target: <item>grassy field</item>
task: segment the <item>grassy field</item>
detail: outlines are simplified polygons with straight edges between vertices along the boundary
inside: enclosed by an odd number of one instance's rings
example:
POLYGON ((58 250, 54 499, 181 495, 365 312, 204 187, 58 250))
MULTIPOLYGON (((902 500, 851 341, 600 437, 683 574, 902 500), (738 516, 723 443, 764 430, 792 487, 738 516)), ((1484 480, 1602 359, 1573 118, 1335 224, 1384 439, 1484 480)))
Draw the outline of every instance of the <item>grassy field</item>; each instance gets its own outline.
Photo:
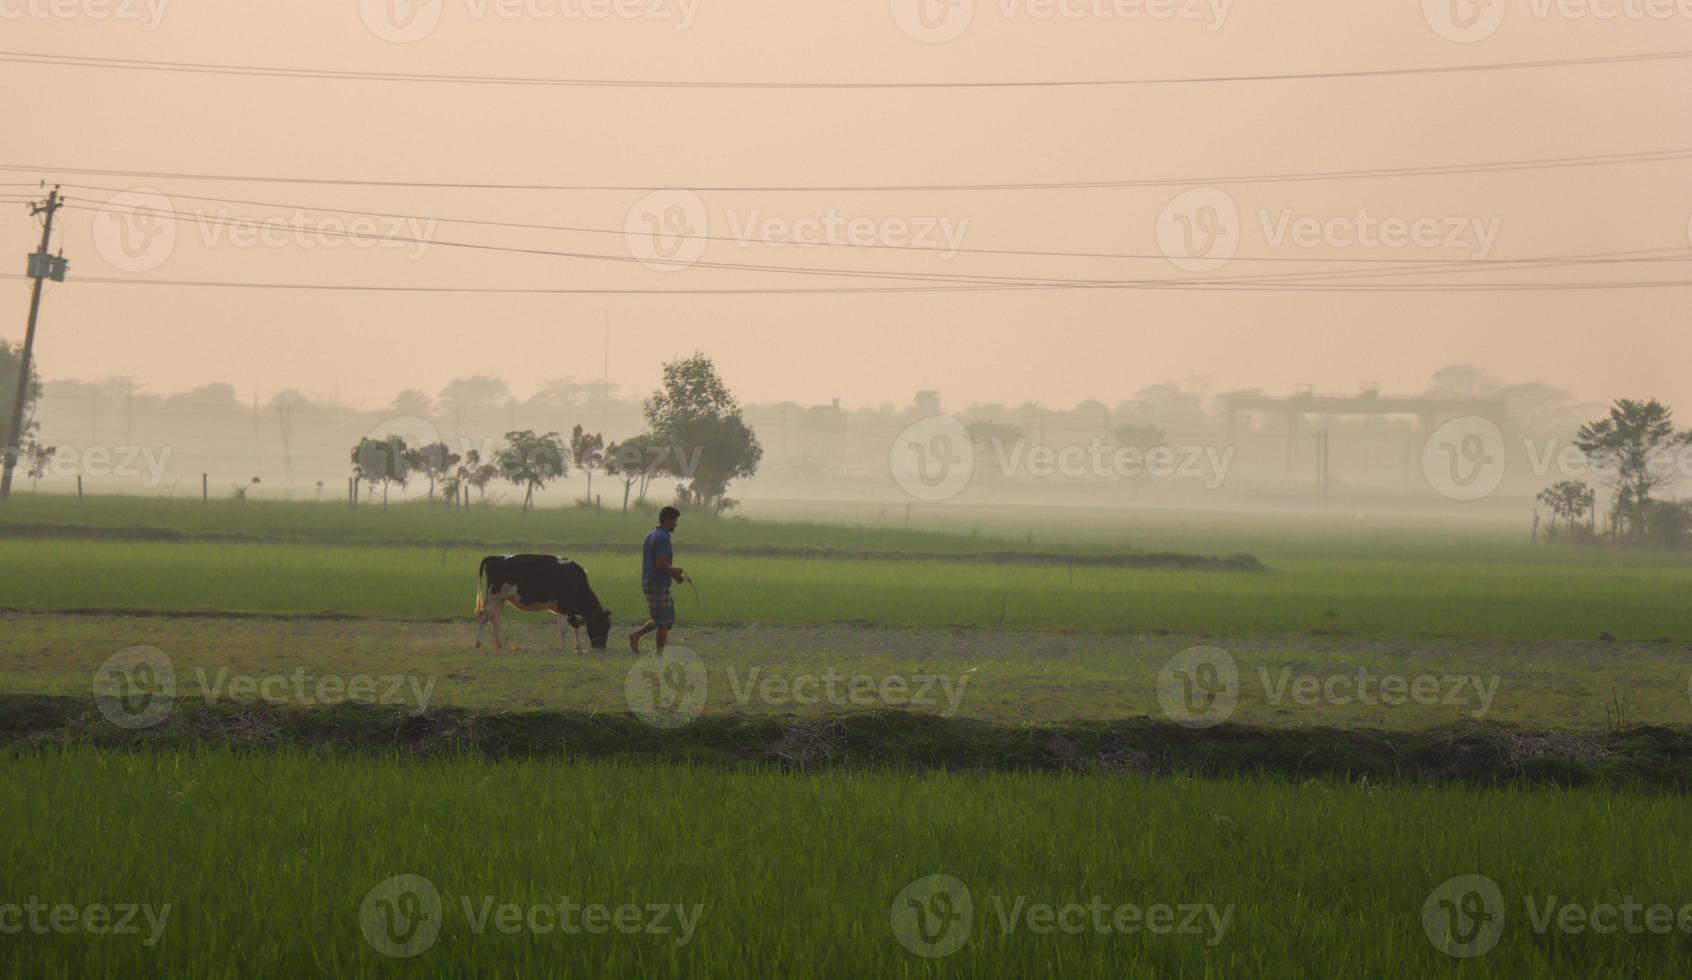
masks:
POLYGON ((1270 782, 835 773, 805 778, 681 767, 462 760, 421 763, 284 754, 70 752, 36 752, 3 759, 0 817, 12 831, 0 903, 17 903, 20 932, 0 938, 0 974, 37 977, 334 975, 764 976, 1677 976, 1692 968, 1692 949, 1679 911, 1692 899, 1681 871, 1692 807, 1685 797, 1614 792, 1358 787, 1270 782), (1450 956, 1452 920, 1442 897, 1464 912, 1456 927, 1497 922, 1495 945, 1469 961, 1450 956), (926 895, 925 878, 955 876, 971 908, 926 895), (1498 892, 1476 891, 1435 892, 1456 875, 1484 875, 1498 892), (44 911, 30 928, 26 903, 73 906, 58 932, 44 911), (1663 906, 1629 914, 1634 927, 1602 931, 1612 905, 1663 906), (118 922, 133 905, 132 933, 95 933, 80 924, 118 922))
MULTIPOLYGON (((842 507, 822 521, 686 520, 676 546, 701 587, 678 592, 681 643, 703 659, 699 720, 676 730, 639 722, 627 651, 560 654, 549 618, 510 614, 507 652, 471 650, 475 568, 481 556, 522 547, 569 555, 585 565, 621 629, 643 619, 632 555, 649 517, 441 508, 22 497, 0 511, 0 692, 11 715, 0 760, 0 814, 15 836, 0 869, 0 976, 228 975, 871 976, 1669 976, 1692 967, 1692 898, 1678 869, 1688 841, 1684 734, 1691 719, 1692 559, 1658 553, 1530 546, 1518 527, 1175 513, 842 507), (140 644, 163 651, 185 704, 152 729, 119 726, 89 703, 94 677, 111 654, 140 644), (1221 648, 1239 683, 1223 727, 1195 730, 1172 723, 1163 672, 1197 646, 1221 648), (1257 556, 1263 571, 1086 564, 1146 552, 1257 556), (560 931, 552 911, 563 900, 627 920, 628 930, 560 931), (367 676, 401 700, 365 709, 340 684, 367 676), (134 934, 89 929, 95 909, 138 908, 134 934), (814 696, 826 676, 870 678, 870 698, 814 696), (299 678, 314 694, 273 700, 239 685, 299 678), (1433 679, 1432 695, 1385 702, 1385 679, 1433 679), (1453 956, 1452 929, 1497 943, 1473 960, 1453 956), (59 903, 79 925, 52 926, 59 903)), ((1218 688, 1189 665, 1173 691, 1212 704, 1218 688)))
MULTIPOLYGON (((690 628, 678 634, 705 664, 703 715, 818 717, 886 708, 1007 723, 1164 717, 1157 690, 1159 670, 1184 651, 1203 644, 1226 649, 1239 671, 1238 700, 1228 719, 1240 724, 1277 727, 1327 725, 1407 731, 1480 720, 1509 725, 1590 731, 1610 728, 1619 705, 1634 724, 1692 724, 1688 685, 1692 654, 1684 644, 1226 636, 913 628, 718 626, 690 628), (1386 679, 1427 679, 1421 696, 1381 697, 1386 679), (1309 677, 1338 684, 1335 698, 1296 688, 1309 677), (842 678, 865 678, 863 691, 853 692, 842 678)), ((403 621, 104 615, 0 614, 7 650, 0 658, 0 693, 87 697, 99 665, 120 650, 142 644, 162 650, 176 670, 178 698, 229 701, 234 678, 403 677, 405 706, 458 706, 487 711, 628 712, 627 677, 636 660, 624 650, 560 654, 556 629, 543 617, 514 615, 507 620, 509 650, 474 650, 472 624, 403 621)))
MULTIPOLYGON (((1250 635, 1335 630, 1375 636, 1433 636, 1582 640, 1607 632, 1629 640, 1692 640, 1692 565, 1621 565, 1600 570, 1585 565, 1410 562, 1393 559, 1308 561, 1262 573, 898 561, 711 556, 689 557, 681 540, 676 557, 698 580, 698 594, 680 589, 677 610, 691 622, 801 624, 831 622, 1095 630, 1165 629, 1250 635)), ((482 548, 353 548, 331 545, 98 542, 79 540, 0 540, 0 593, 11 608, 206 609, 278 612, 335 612, 408 618, 458 618, 472 606, 482 548)), ((587 568, 602 602, 630 624, 644 618, 633 556, 573 549, 569 554, 587 568)))

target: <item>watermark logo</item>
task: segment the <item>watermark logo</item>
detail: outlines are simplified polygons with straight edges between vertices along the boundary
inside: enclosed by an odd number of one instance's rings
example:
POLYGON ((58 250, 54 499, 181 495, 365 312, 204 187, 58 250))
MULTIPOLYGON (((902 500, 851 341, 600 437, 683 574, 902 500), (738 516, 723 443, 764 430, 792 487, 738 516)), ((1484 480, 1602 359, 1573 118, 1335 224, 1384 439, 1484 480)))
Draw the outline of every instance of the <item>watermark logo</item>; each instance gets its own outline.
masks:
POLYGON ((96 445, 83 447, 57 447, 50 458, 43 461, 41 476, 52 478, 67 478, 83 476, 93 479, 116 478, 122 479, 139 478, 144 489, 153 489, 162 485, 173 447, 96 445))
POLYGON ((890 448, 890 468, 896 482, 907 493, 918 500, 937 502, 956 497, 968 485, 975 466, 975 450, 971 434, 963 422, 951 416, 932 416, 912 424, 899 433, 890 448))
POLYGON ((1472 501, 1486 497, 1496 490, 1504 478, 1506 467, 1506 450, 1504 437, 1499 427, 1488 418, 1467 416, 1448 421, 1437 428, 1424 443, 1421 458, 1423 473, 1430 486, 1447 498, 1459 501, 1472 501))
POLYGON ((96 250, 107 263, 120 271, 138 273, 154 271, 168 261, 176 246, 178 232, 174 202, 156 190, 142 188, 123 191, 114 195, 98 208, 92 220, 92 237, 96 250))
MULTIPOLYGON (((411 707, 416 712, 425 711, 438 679, 434 676, 309 674, 303 666, 288 673, 259 674, 236 673, 226 666, 210 671, 200 666, 191 671, 201 699, 209 703, 225 700, 240 705, 254 704, 316 706, 348 703, 411 707)), ((137 730, 156 726, 171 713, 178 699, 178 675, 169 656, 152 646, 132 646, 108 658, 94 674, 92 686, 98 708, 109 721, 123 728, 137 730)))
POLYGON ((378 38, 391 43, 404 44, 412 43, 426 38, 436 29, 442 17, 444 0, 359 0, 359 13, 367 29, 378 38))
POLYGON ((666 189, 652 192, 641 198, 625 215, 624 238, 629 254, 646 267, 655 271, 672 272, 686 267, 700 260, 708 245, 709 218, 705 202, 696 192, 684 189, 666 189))
MULTIPOLYGON (((1379 674, 1365 666, 1348 671, 1325 674, 1258 667, 1253 675, 1262 699, 1269 705, 1395 707, 1413 704, 1426 707, 1447 706, 1463 710, 1477 720, 1485 717, 1495 699, 1502 677, 1476 674, 1379 674)), ((1169 719, 1187 727, 1204 728, 1224 723, 1235 711, 1244 688, 1242 675, 1233 656, 1218 647, 1192 647, 1173 656, 1158 674, 1156 691, 1161 708, 1169 719)))
POLYGON ((1422 4, 1424 17, 1429 26, 1442 38, 1455 43, 1468 44, 1486 40, 1496 33, 1503 21, 1505 13, 1505 0, 1423 0, 1422 4))
POLYGON ((803 673, 794 676, 764 675, 761 667, 753 666, 744 675, 732 665, 727 672, 731 693, 736 703, 743 705, 756 701, 767 707, 779 707, 791 705, 867 708, 884 707, 909 708, 941 708, 938 715, 949 718, 956 715, 972 674, 969 670, 958 676, 924 674, 875 676, 864 674, 845 674, 830 667, 821 674, 803 673))
POLYGON ((970 223, 970 218, 941 215, 851 215, 830 207, 813 214, 786 215, 770 214, 759 208, 747 209, 729 209, 726 216, 731 238, 741 250, 758 244, 769 248, 834 246, 881 247, 931 252, 948 261, 956 257, 963 247, 970 223))
MULTIPOLYGON (((553 23, 580 24, 586 22, 621 21, 670 22, 677 33, 689 29, 699 10, 701 0, 465 0, 460 11, 455 3, 455 15, 472 22, 502 21, 509 23, 553 23)), ((360 0, 360 14, 368 30, 379 39, 392 43, 409 44, 428 37, 437 29, 443 17, 444 0, 360 0)))
POLYGON ((909 951, 925 958, 941 958, 954 953, 968 941, 974 926, 974 905, 971 891, 959 878, 944 874, 935 874, 913 881, 898 894, 891 907, 891 928, 898 941, 909 951))
MULTIPOLYGON (((648 935, 669 937, 676 947, 687 945, 696 933, 704 911, 703 903, 658 902, 613 904, 578 901, 567 893, 548 901, 512 902, 492 893, 475 896, 461 892, 456 902, 470 933, 478 937, 493 933, 510 936, 528 933, 536 936, 560 934, 569 936, 618 934, 624 936, 648 935)), ((359 909, 359 927, 367 942, 381 954, 397 958, 413 958, 425 952, 437 941, 446 909, 434 884, 420 875, 402 874, 382 881, 368 892, 359 909)))
POLYGON ((420 955, 436 943, 442 923, 443 911, 439 892, 429 879, 415 874, 400 874, 381 881, 367 893, 359 907, 359 927, 366 941, 381 954, 397 958, 408 958, 420 955))
MULTIPOLYGON (((1132 23, 1173 22, 1202 25, 1207 33, 1218 31, 1225 25, 1234 0, 999 0, 990 7, 1004 23, 1027 21, 1041 23, 1091 21, 1132 23)), ((972 24, 975 11, 975 0, 891 0, 891 11, 894 22, 908 37, 923 43, 944 43, 960 37, 972 24)))
POLYGON ((1242 225, 1238 207, 1232 196, 1219 188, 1203 187, 1186 191, 1170 201, 1160 213, 1156 226, 1156 236, 1160 250, 1176 267, 1193 272, 1212 271, 1225 265, 1237 252, 1242 236, 1242 225))
POLYGON ((1165 715, 1178 724, 1191 728, 1211 728, 1226 721, 1237 705, 1240 689, 1240 674, 1234 658, 1224 650, 1213 646, 1198 646, 1182 651, 1170 659, 1159 672, 1156 684, 1157 699, 1165 715))
POLYGON ((668 646, 663 651, 642 655, 625 676, 625 698, 632 712, 644 722, 656 728, 668 730, 684 727, 698 718, 707 703, 709 686, 707 669, 702 659, 693 651, 681 646, 668 646))
MULTIPOLYGON (((1526 13, 1537 21, 1660 23, 1673 20, 1692 21, 1692 0, 1525 0, 1526 13)), ((1456 43, 1469 44, 1487 40, 1496 34, 1505 19, 1507 0, 1423 0, 1424 15, 1429 25, 1440 37, 1456 43)))
POLYGON ((86 20, 102 22, 137 22, 143 32, 150 33, 160 28, 170 0, 0 0, 0 21, 29 19, 44 20, 86 20))
POLYGON ((79 932, 101 936, 143 936, 141 946, 155 947, 165 930, 173 906, 170 902, 157 907, 148 903, 95 903, 84 905, 65 903, 50 904, 33 895, 25 902, 0 903, 0 935, 18 935, 26 932, 36 935, 70 935, 79 932))
POLYGON ((1233 196, 1218 187, 1201 187, 1187 191, 1170 201, 1159 215, 1155 229, 1159 250, 1173 265, 1186 271, 1201 272, 1217 270, 1236 257, 1249 225, 1255 224, 1255 233, 1268 249, 1401 251, 1409 249, 1459 252, 1469 259, 1486 259, 1494 251, 1502 226, 1502 218, 1471 215, 1404 215, 1380 213, 1363 207, 1349 213, 1301 214, 1290 208, 1257 207, 1253 222, 1246 219, 1233 196))
POLYGON ((170 658, 155 646, 138 645, 126 648, 108 658, 94 674, 92 687, 97 707, 107 720, 120 727, 128 729, 142 729, 154 726, 168 716, 174 705, 176 690, 175 670, 170 658))
POLYGON ((990 458, 997 466, 986 471, 1007 477, 1023 474, 1037 478, 1063 477, 1074 478, 1088 477, 1130 479, 1140 477, 1204 479, 1205 489, 1215 489, 1224 483, 1236 451, 1234 446, 1160 445, 1143 448, 1131 445, 1122 445, 1096 438, 1085 444, 1029 446, 1026 439, 1018 438, 1007 444, 1005 439, 995 436, 987 440, 990 458))
POLYGON ((894 21, 901 31, 914 40, 927 44, 943 43, 956 39, 966 31, 973 20, 975 0, 890 0, 890 9, 894 21))
POLYGON ((1489 952, 1499 941, 1505 925, 1505 905, 1500 889, 1492 879, 1479 874, 1465 874, 1448 879, 1429 894, 1422 907, 1422 922, 1425 934, 1434 946, 1453 958, 1473 958, 1489 952))
MULTIPOLYGON (((1231 927, 1235 906, 1206 903, 1115 903, 1096 893, 1084 901, 1056 903, 1031 899, 1025 895, 992 894, 988 897, 993 916, 985 921, 995 924, 1006 937, 1024 931, 1037 935, 1064 934, 1183 936, 1200 937, 1207 948, 1219 945, 1231 927)), ((915 880, 898 894, 890 911, 891 931, 907 950, 926 959, 951 955, 967 943, 975 927, 975 902, 969 888, 955 876, 938 874, 915 880)))
POLYGON ((179 209, 169 197, 149 189, 131 189, 112 195, 96 211, 91 232, 98 252, 113 267, 130 273, 157 270, 169 260, 185 228, 197 231, 200 243, 207 248, 390 249, 405 250, 412 261, 424 257, 439 219, 366 213, 345 215, 294 208, 285 215, 258 218, 233 213, 229 210, 179 209))

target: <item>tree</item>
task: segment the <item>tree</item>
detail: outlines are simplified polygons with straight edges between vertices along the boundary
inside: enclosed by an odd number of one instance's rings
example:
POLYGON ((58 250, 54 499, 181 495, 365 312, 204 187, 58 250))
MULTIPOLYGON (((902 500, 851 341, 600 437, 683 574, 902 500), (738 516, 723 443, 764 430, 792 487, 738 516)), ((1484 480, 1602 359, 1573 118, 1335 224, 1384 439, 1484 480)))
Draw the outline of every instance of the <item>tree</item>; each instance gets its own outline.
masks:
POLYGON ((1166 445, 1168 436, 1164 430, 1155 426, 1129 424, 1120 426, 1112 430, 1111 434, 1119 447, 1136 449, 1143 452, 1155 447, 1166 445))
POLYGON ((1470 365, 1451 365, 1436 371, 1432 377, 1432 383, 1426 393, 1430 397, 1458 399, 1474 399, 1492 396, 1503 387, 1499 381, 1480 368, 1470 365))
POLYGON ((494 461, 501 476, 515 485, 526 488, 523 508, 525 515, 530 508, 535 491, 543 488, 549 480, 561 478, 567 475, 566 449, 558 433, 552 432, 537 436, 531 429, 505 433, 506 446, 497 451, 494 461))
POLYGON ((389 484, 397 484, 403 488, 408 482, 411 471, 411 453, 402 436, 393 435, 380 439, 364 436, 351 452, 351 460, 356 478, 374 487, 379 483, 383 489, 383 505, 387 504, 389 484))
POLYGON ((1589 512, 1595 500, 1594 491, 1581 481, 1564 480, 1540 492, 1536 499, 1547 506, 1553 512, 1548 532, 1554 536, 1558 528, 1558 518, 1563 519, 1565 530, 1574 530, 1578 519, 1589 512))
POLYGON ((587 500, 592 501, 591 483, 593 471, 601 467, 604 461, 604 440, 601 434, 586 434, 582 425, 578 424, 573 427, 570 442, 570 460, 587 475, 587 500))
POLYGON ((461 455, 451 452, 447 444, 436 442, 409 451, 408 463, 412 469, 424 474, 429 482, 429 500, 434 501, 437 480, 442 479, 450 475, 461 459, 461 455))
POLYGON ((635 437, 620 443, 613 443, 605 449, 602 466, 607 476, 621 481, 624 487, 622 514, 626 515, 632 486, 640 480, 645 461, 645 450, 640 441, 642 437, 635 437))
POLYGON ((26 476, 32 480, 32 492, 38 491, 39 479, 45 475, 47 469, 57 452, 56 447, 44 446, 32 436, 27 439, 22 451, 23 458, 26 468, 26 476))
MULTIPOLYGON (((998 422, 987 419, 978 419, 966 425, 971 442, 980 460, 1007 460, 1014 446, 1025 439, 1024 430, 1013 424, 998 422)), ((983 466, 978 464, 974 469, 979 476, 993 477, 1003 475, 1002 465, 983 466)))
POLYGON ((731 480, 754 475, 764 452, 754 433, 743 421, 741 408, 718 376, 710 359, 697 351, 691 356, 664 364, 662 385, 643 404, 653 446, 668 447, 673 458, 669 462, 681 468, 680 475, 687 479, 688 499, 717 514, 734 504, 725 494, 731 480))
POLYGON ((994 453, 1025 438, 1024 430, 1014 424, 1002 423, 985 419, 969 422, 967 428, 973 445, 982 453, 994 453))
POLYGON ((505 382, 497 377, 477 375, 464 378, 452 379, 439 395, 439 403, 442 411, 456 415, 485 414, 501 407, 510 398, 505 382))
MULTIPOLYGON (((22 345, 16 347, 0 339, 0 450, 7 450, 20 445, 25 441, 14 436, 11 430, 11 414, 16 396, 22 345)), ((23 435, 25 439, 39 426, 33 421, 34 408, 41 394, 41 387, 38 361, 32 358, 30 383, 24 411, 23 435)))
POLYGON ((644 501, 653 477, 663 474, 682 475, 675 462, 675 454, 667 447, 658 445, 651 435, 643 434, 612 445, 606 449, 604 467, 609 475, 621 478, 625 487, 623 511, 627 511, 630 488, 638 487, 636 502, 644 501))
POLYGON ((1648 542, 1670 549, 1684 548, 1692 534, 1692 501, 1651 501, 1644 514, 1643 535, 1648 542))
POLYGON ((426 393, 415 389, 408 389, 397 393, 390 406, 391 411, 399 415, 428 418, 432 409, 432 401, 426 393))
POLYGON ((478 493, 478 500, 484 499, 487 485, 499 476, 499 468, 493 464, 481 462, 479 451, 473 448, 466 451, 461 464, 449 474, 442 478, 441 485, 443 496, 449 496, 456 502, 464 487, 474 487, 478 493))
POLYGON ((1595 471, 1605 476, 1605 485, 1616 494, 1611 511, 1613 525, 1619 534, 1643 535, 1652 491, 1675 480, 1675 467, 1661 465, 1675 447, 1692 444, 1692 432, 1675 434, 1671 410, 1654 399, 1646 402, 1620 398, 1613 404, 1607 417, 1581 425, 1574 442, 1595 471))

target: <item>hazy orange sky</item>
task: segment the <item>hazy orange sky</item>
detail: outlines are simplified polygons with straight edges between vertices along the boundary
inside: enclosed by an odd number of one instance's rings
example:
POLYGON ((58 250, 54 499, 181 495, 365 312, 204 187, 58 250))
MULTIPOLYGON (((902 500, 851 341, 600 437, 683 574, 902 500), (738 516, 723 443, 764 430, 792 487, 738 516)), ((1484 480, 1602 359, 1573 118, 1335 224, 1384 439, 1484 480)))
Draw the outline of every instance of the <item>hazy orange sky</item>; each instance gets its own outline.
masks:
MULTIPOLYGON (((954 89, 781 89, 561 87, 232 76, 6 63, 2 163, 44 167, 365 180, 677 187, 1171 180, 1157 187, 985 191, 702 191, 687 226, 722 238, 766 234, 793 220, 859 219, 869 242, 900 245, 903 226, 948 228, 965 248, 1117 253, 1144 258, 989 256, 711 242, 707 262, 1107 281, 1346 271, 1348 264, 1254 263, 1251 258, 1508 259, 1689 247, 1692 162, 1681 160, 1483 174, 1219 184, 1237 208, 1235 258, 1221 269, 1188 272, 1160 256, 1159 215, 1209 178, 1692 149, 1692 60, 1612 65, 1374 78, 1101 87, 954 89), (1340 238, 1354 222, 1299 245, 1295 223, 1426 218, 1465 230, 1453 245, 1362 245, 1340 238)), ((94 234, 118 212, 68 209, 59 215, 72 279, 48 292, 37 353, 47 378, 135 375, 155 393, 228 380, 247 398, 291 387, 374 407, 412 386, 434 392, 455 375, 498 373, 522 396, 550 377, 599 377, 610 314, 609 378, 636 395, 653 387, 663 358, 703 349, 745 401, 906 402, 917 388, 940 389, 948 403, 1120 401, 1145 385, 1202 375, 1214 392, 1237 387, 1420 390, 1439 366, 1473 362, 1510 381, 1545 380, 1588 400, 1657 395, 1692 419, 1692 288, 1435 293, 1086 290, 768 295, 529 295, 249 290, 94 284, 88 278, 540 289, 706 289, 882 286, 889 282, 467 250, 444 241, 631 256, 643 192, 372 187, 77 175, 0 173, 5 184, 59 175, 73 204, 95 209, 119 191, 158 190, 177 210, 285 222, 322 222, 324 208, 599 229, 601 234, 437 223, 421 248, 312 240, 234 245, 217 223, 179 222, 168 253, 126 258, 94 234)), ((842 4, 633 0, 243 2, 239 0, 0 0, 0 47, 9 52, 361 71, 613 79, 893 82, 1132 79, 1485 64, 1692 49, 1692 2, 1518 0, 1471 10, 1467 0, 1275 3, 958 0, 914 21, 905 0, 842 4), (1464 42, 1446 37, 1472 12, 1489 36, 1464 42)), ((1692 279, 1684 250, 1672 261, 1508 271, 1426 272, 1408 282, 1555 282, 1692 279)), ((20 272, 38 232, 21 204, 2 205, 1 244, 20 272)), ((0 280, 0 336, 21 337, 28 283, 0 280)))

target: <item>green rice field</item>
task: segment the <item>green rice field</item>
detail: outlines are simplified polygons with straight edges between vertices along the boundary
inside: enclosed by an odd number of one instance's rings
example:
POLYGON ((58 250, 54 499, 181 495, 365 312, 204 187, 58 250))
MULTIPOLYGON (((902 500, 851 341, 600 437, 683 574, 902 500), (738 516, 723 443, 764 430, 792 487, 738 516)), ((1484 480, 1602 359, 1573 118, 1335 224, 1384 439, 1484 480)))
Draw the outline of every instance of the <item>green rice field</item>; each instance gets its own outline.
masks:
POLYGON ((0 972, 15 976, 481 975, 808 976, 1674 976, 1692 968, 1692 893, 1682 872, 1692 808, 1685 798, 1610 791, 1477 790, 1226 781, 833 773, 804 778, 668 766, 448 760, 431 763, 213 751, 135 755, 72 749, 5 759, 0 816, 12 830, 0 903, 15 902, 20 930, 0 938, 0 972), (125 934, 28 923, 27 903, 74 906, 78 924, 91 906, 138 907, 125 934), (934 874, 957 881, 936 898, 934 874))

